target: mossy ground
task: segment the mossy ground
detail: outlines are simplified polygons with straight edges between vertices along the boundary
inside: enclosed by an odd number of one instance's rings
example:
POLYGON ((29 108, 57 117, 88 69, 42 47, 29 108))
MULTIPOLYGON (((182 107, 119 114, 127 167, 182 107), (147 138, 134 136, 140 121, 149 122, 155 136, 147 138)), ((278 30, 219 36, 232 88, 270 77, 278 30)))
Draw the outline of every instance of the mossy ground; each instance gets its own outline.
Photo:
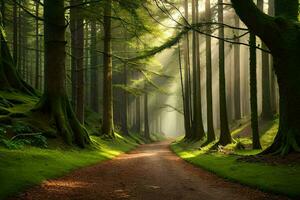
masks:
MULTIPOLYGON (((300 198, 300 164, 270 164, 262 162, 246 162, 240 161, 240 158, 246 155, 254 155, 260 152, 260 150, 235 150, 233 145, 229 145, 225 148, 225 152, 211 151, 209 150, 213 143, 204 148, 199 148, 203 142, 193 143, 186 143, 179 139, 170 146, 174 152, 182 158, 187 161, 206 170, 210 171, 226 179, 244 184, 265 191, 289 196, 293 198, 300 198), (226 154, 226 150, 231 153, 226 154)), ((266 148, 273 140, 278 128, 278 119, 273 124, 265 133, 261 135, 261 141, 263 148, 266 148)), ((251 138, 240 138, 239 141, 243 143, 251 143, 251 138)), ((236 130, 232 133, 236 134, 236 130)))
POLYGON ((12 149, 6 149, 4 144, 2 147, 0 141, 0 199, 4 199, 11 195, 15 195, 20 192, 29 187, 39 184, 44 180, 61 176, 75 169, 101 162, 133 149, 140 144, 145 143, 139 134, 133 134, 129 137, 124 137, 117 133, 115 140, 106 140, 94 135, 99 132, 101 126, 100 121, 100 116, 89 111, 87 113, 85 126, 91 135, 92 145, 86 149, 80 149, 73 146, 67 146, 63 143, 61 138, 56 137, 56 131, 53 127, 51 121, 41 114, 30 112, 38 101, 38 97, 33 97, 10 91, 0 91, 0 109, 4 110, 0 117, 7 119, 0 123, 1 132, 0 139, 5 139, 8 141, 17 134, 21 134, 13 131, 17 128, 24 129, 33 133, 39 132, 48 137, 47 142, 47 148, 39 148, 27 145, 14 145, 12 149))
POLYGON ((74 148, 57 148, 43 149, 32 147, 26 147, 16 150, 10 150, 0 147, 0 199, 4 199, 10 195, 13 195, 24 190, 24 189, 34 185, 39 184, 44 180, 61 176, 72 170, 100 162, 109 159, 134 148, 138 145, 134 139, 130 138, 124 138, 117 134, 116 140, 108 141, 102 140, 98 137, 91 136, 93 144, 90 148, 85 150, 74 148))

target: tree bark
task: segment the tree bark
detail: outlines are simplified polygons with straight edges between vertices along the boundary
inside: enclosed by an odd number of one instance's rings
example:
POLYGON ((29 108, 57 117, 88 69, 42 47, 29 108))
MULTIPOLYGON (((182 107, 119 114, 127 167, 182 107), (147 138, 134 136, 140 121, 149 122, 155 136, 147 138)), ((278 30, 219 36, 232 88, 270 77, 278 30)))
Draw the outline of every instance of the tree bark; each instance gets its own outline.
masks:
POLYGON ((17 67, 18 53, 18 10, 16 1, 18 0, 14 0, 13 5, 13 57, 14 63, 17 67))
POLYGON ((36 95, 35 90, 24 81, 22 79, 19 74, 16 70, 15 64, 11 55, 9 49, 6 38, 3 34, 5 34, 5 32, 4 28, 2 24, 2 18, 0 15, 0 39, 1 44, 0 69, 0 89, 3 90, 12 90, 12 89, 20 91, 30 95, 36 95))
MULTIPOLYGON (((223 40, 219 40, 219 88, 220 118, 220 138, 218 143, 224 146, 230 143, 231 143, 231 137, 229 129, 228 122, 226 96, 226 91, 225 70, 225 54, 224 45, 225 45, 223 40)), ((219 23, 223 23, 223 0, 218 0, 218 21, 219 23)), ((219 32, 219 38, 224 38, 224 27, 220 27, 219 32)))
MULTIPOLYGON (((209 143, 215 140, 215 134, 213 120, 213 101, 212 82, 212 61, 211 42, 211 37, 207 36, 206 37, 206 80, 207 110, 207 142, 205 143, 209 143)), ((206 20, 207 22, 211 21, 211 7, 210 0, 206 0, 205 4, 205 8, 206 20)), ((207 25, 208 34, 210 34, 211 33, 210 28, 212 27, 208 26, 207 25)))
POLYGON ((112 83, 112 57, 111 36, 111 17, 112 1, 110 0, 105 0, 104 19, 103 25, 104 31, 104 53, 103 66, 104 70, 103 91, 103 119, 102 134, 108 137, 114 138, 113 114, 113 104, 112 83))
POLYGON ((59 134, 67 144, 75 144, 81 147, 85 147, 90 141, 87 131, 80 124, 73 111, 67 96, 66 89, 66 80, 65 57, 65 48, 66 44, 65 37, 65 29, 64 0, 44 0, 44 21, 45 19, 44 28, 45 66, 45 76, 44 93, 42 97, 34 110, 36 112, 40 112, 45 115, 49 116, 49 121, 53 121, 59 134))
MULTIPOLYGON (((241 111, 241 95, 240 90, 241 92, 240 84, 241 86, 240 67, 240 45, 234 45, 234 67, 235 71, 234 78, 234 95, 235 113, 235 120, 240 120, 242 116, 241 111)), ((240 21, 238 16, 236 14, 235 17, 235 27, 239 28, 240 26, 240 21)), ((234 41, 238 43, 241 40, 237 37, 234 41)), ((236 36, 240 35, 238 30, 235 32, 236 36)))
POLYGON ((253 149, 261 149, 261 147, 259 137, 258 119, 257 102, 257 65, 256 46, 256 36, 252 33, 250 31, 250 38, 249 42, 250 46, 250 94, 251 114, 251 118, 252 138, 252 143, 253 149))
MULTIPOLYGON (((199 38, 199 34, 194 31, 193 32, 193 102, 194 106, 193 123, 193 128, 194 134, 193 136, 195 140, 201 140, 204 136, 205 134, 203 125, 202 114, 202 98, 201 93, 202 95, 201 88, 201 78, 200 63, 200 59, 199 38)), ((192 23, 198 23, 199 13, 198 4, 198 0, 194 0, 192 1, 193 13, 193 18, 192 23)))
MULTIPOLYGON (((71 37, 72 59, 72 90, 73 94, 72 95, 73 101, 75 108, 76 115, 80 123, 84 124, 84 102, 85 98, 84 87, 84 65, 83 61, 84 53, 84 28, 83 19, 81 16, 80 9, 75 7, 70 10, 70 19, 71 37)), ((70 5, 76 5, 84 2, 83 0, 71 0, 70 5)))
POLYGON ((276 0, 276 13, 277 17, 272 17, 265 14, 259 10, 251 0, 231 0, 234 8, 241 19, 248 27, 251 31, 260 37, 266 44, 272 53, 274 60, 274 68, 277 76, 280 94, 280 120, 278 133, 272 145, 263 152, 265 154, 279 154, 284 155, 290 152, 296 151, 300 152, 300 120, 299 116, 300 110, 300 90, 299 86, 300 78, 300 61, 298 53, 300 50, 300 35, 298 19, 298 0, 276 0))
POLYGON ((90 63, 90 68, 91 66, 90 73, 91 81, 90 85, 91 85, 90 89, 92 94, 90 100, 91 98, 91 107, 94 112, 99 112, 99 69, 97 60, 97 50, 96 52, 97 46, 96 47, 97 41, 97 32, 96 21, 93 20, 91 23, 91 44, 90 49, 91 47, 90 56, 91 54, 90 63))
MULTIPOLYGON (((183 46, 184 60, 184 69, 185 95, 185 101, 186 117, 187 129, 185 135, 185 139, 189 140, 192 139, 192 125, 191 121, 192 117, 191 112, 191 86, 190 69, 189 50, 189 36, 190 35, 186 34, 185 39, 183 46)), ((188 0, 185 0, 184 3, 185 14, 185 18, 188 22, 189 17, 188 8, 188 0)))
MULTIPOLYGON (((123 90, 122 93, 123 100, 122 100, 121 123, 121 127, 123 135, 127 136, 129 135, 128 126, 128 96, 127 91, 123 90)), ((123 71, 123 83, 126 88, 127 85, 127 66, 128 65, 124 64, 123 71)))
MULTIPOLYGON (((35 47, 36 48, 35 55, 35 89, 40 89, 39 86, 40 88, 39 82, 40 84, 39 77, 40 72, 39 59, 40 59, 39 56, 40 56, 39 51, 39 22, 37 18, 35 21, 35 32, 36 36, 35 47)), ((38 18, 39 14, 39 1, 37 0, 35 2, 35 14, 38 18)))
MULTIPOLYGON (((270 71, 269 54, 266 52, 262 52, 262 86, 262 119, 267 120, 271 120, 273 117, 271 106, 271 102, 270 91, 271 88, 270 83, 270 71)), ((264 7, 264 1, 262 0, 258 0, 257 5, 257 6, 263 13, 264 7)), ((267 48, 266 44, 262 41, 262 47, 263 49, 267 49, 267 48)))
POLYGON ((149 123, 149 119, 148 104, 148 95, 149 94, 145 93, 144 98, 144 136, 147 141, 150 141, 151 140, 150 136, 149 123))

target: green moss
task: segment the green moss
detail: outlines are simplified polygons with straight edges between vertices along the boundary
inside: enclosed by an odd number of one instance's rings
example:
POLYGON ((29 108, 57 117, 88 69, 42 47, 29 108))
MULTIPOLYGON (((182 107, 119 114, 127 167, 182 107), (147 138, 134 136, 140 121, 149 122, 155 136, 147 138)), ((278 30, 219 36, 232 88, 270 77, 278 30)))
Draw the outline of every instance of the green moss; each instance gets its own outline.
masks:
MULTIPOLYGON (((174 152, 182 158, 187 161, 206 170, 210 171, 221 177, 250 186, 254 188, 258 188, 261 190, 289 196, 294 198, 296 197, 300 197, 300 165, 270 165, 262 163, 251 163, 238 161, 238 158, 244 155, 254 155, 260 152, 259 150, 241 150, 235 151, 235 155, 228 155, 217 152, 210 152, 209 148, 212 144, 209 146, 201 149, 197 148, 201 143, 193 143, 195 144, 184 143, 180 141, 176 141, 171 147, 174 152)), ((278 126, 278 120, 276 120, 272 127, 262 135, 261 142, 264 149, 271 144, 277 132, 278 126)), ((251 142, 250 138, 243 138, 247 142, 251 142)))
POLYGON ((91 148, 86 150, 70 148, 66 147, 66 149, 42 149, 31 147, 27 147, 20 150, 11 150, 0 148, 0 199, 3 199, 11 195, 13 195, 27 188, 40 183, 47 179, 61 176, 75 169, 97 163, 114 157, 122 153, 130 150, 137 146, 136 141, 131 138, 124 138, 117 134, 116 136, 116 140, 112 141, 106 141, 102 140, 97 137, 92 137, 93 144, 91 148))

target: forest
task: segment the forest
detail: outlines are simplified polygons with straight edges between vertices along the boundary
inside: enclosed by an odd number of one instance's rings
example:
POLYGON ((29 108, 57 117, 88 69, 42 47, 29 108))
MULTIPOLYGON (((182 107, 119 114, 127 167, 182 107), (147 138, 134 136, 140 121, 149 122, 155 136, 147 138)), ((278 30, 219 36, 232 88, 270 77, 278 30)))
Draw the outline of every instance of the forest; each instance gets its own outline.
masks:
POLYGON ((299 0, 0 0, 0 199, 42 200, 67 199, 74 200, 119 199, 148 200, 250 199, 261 200, 300 199, 300 25, 299 0))

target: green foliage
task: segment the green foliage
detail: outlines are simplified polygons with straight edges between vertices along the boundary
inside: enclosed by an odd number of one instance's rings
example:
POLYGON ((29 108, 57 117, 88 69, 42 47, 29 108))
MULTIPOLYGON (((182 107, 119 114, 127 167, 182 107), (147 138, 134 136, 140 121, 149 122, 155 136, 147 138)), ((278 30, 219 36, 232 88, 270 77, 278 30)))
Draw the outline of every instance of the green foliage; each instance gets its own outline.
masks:
POLYGON ((20 122, 17 123, 12 126, 11 127, 12 131, 16 134, 27 133, 31 133, 32 131, 32 130, 29 126, 24 124, 20 122))
POLYGON ((5 136, 3 135, 6 133, 6 129, 2 127, 0 127, 0 138, 5 136))
POLYGON ((1 139, 0 140, 0 144, 1 144, 8 149, 22 149, 26 144, 29 145, 30 143, 30 141, 23 139, 17 140, 1 139))

